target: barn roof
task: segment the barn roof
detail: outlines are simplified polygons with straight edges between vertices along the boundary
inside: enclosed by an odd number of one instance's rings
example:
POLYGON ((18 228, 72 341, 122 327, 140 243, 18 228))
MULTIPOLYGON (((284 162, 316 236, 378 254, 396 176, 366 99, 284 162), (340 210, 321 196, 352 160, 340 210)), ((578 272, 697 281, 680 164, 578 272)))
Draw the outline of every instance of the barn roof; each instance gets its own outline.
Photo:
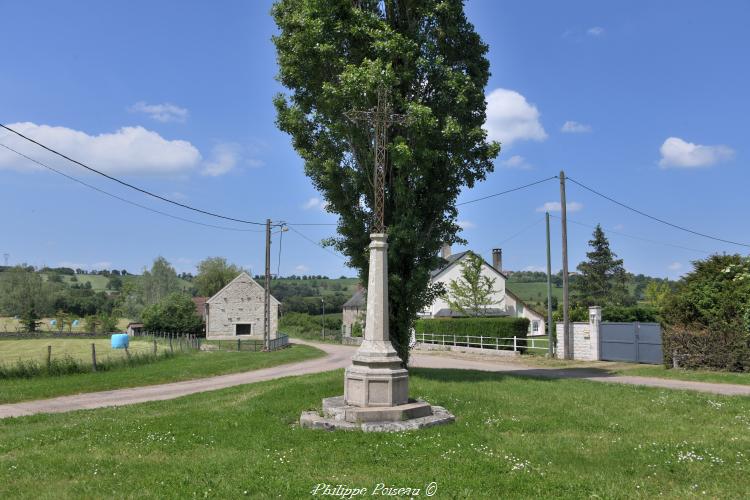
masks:
POLYGON ((364 288, 359 288, 354 294, 351 298, 344 303, 342 307, 346 308, 349 307, 358 308, 366 306, 366 292, 364 288))
MULTIPOLYGON (((211 297, 205 301, 210 304, 214 302, 215 299, 221 295, 236 282, 240 281, 240 279, 244 277, 248 279, 251 283, 262 291, 265 289, 253 279, 247 272, 243 271, 235 278, 219 291, 211 297)), ((270 295, 271 302, 278 305, 282 304, 276 298, 270 295)))

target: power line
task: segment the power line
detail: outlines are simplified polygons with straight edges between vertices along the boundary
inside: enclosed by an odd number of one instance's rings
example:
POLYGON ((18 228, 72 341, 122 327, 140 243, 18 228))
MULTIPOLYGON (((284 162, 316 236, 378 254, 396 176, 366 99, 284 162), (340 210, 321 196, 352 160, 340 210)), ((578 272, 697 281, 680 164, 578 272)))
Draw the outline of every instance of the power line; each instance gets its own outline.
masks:
POLYGON ((326 247, 315 241, 309 238, 299 231, 294 228, 295 227, 288 227, 294 232, 304 239, 313 244, 317 246, 323 250, 341 259, 345 259, 345 257, 336 252, 330 250, 326 247))
POLYGON ((553 176, 528 184, 497 193, 489 195, 483 197, 468 201, 462 202, 455 205, 460 206, 481 201, 513 192, 517 191, 543 183, 558 178, 557 176, 553 176))
POLYGON ((750 244, 742 243, 724 239, 705 234, 664 220, 646 213, 616 200, 593 189, 579 182, 572 178, 568 177, 566 178, 581 187, 605 199, 631 211, 648 218, 661 223, 680 230, 709 239, 721 242, 750 248, 750 244))
POLYGON ((77 178, 67 174, 48 165, 24 154, 0 142, 0 146, 55 173, 100 193, 123 202, 154 213, 174 219, 189 223, 211 228, 228 231, 245 232, 264 232, 263 230, 234 228, 224 227, 192 220, 164 212, 121 197, 87 183, 77 178))
MULTIPOLYGON (((696 249, 680 245, 646 238, 628 234, 607 228, 603 228, 609 233, 615 234, 626 237, 651 243, 668 246, 680 249, 709 255, 712 253, 704 250, 696 249)), ((580 226, 596 229, 595 225, 588 224, 568 218, 567 221, 580 226)), ((551 214, 549 216, 560 220, 561 218, 555 215, 551 214)))
POLYGON ((119 179, 87 165, 53 149, 1 123, 0 127, 9 131, 28 141, 37 145, 46 150, 93 172, 127 187, 160 200, 183 208, 214 217, 241 223, 264 226, 266 223, 245 220, 226 216, 197 208, 167 198, 119 179))

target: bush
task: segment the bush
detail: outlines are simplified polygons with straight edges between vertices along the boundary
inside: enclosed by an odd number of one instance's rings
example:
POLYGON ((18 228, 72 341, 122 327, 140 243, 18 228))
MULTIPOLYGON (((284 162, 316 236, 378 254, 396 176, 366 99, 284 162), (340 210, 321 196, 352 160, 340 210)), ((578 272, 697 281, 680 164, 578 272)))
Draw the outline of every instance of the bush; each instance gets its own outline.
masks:
MULTIPOLYGON (((640 306, 607 306, 602 309, 602 321, 619 322, 658 322, 658 313, 657 308, 640 306)), ((585 321, 589 321, 587 316, 585 321)))
POLYGON ((144 309, 142 315, 145 330, 150 331, 175 332, 193 334, 203 334, 203 321, 201 317, 197 315, 195 305, 190 296, 177 292, 173 292, 161 301, 144 309))
POLYGON ((663 331, 662 340, 665 366, 670 367, 677 365, 682 368, 705 368, 734 371, 750 371, 750 340, 748 334, 737 328, 728 328, 720 330, 681 326, 668 326, 663 331))

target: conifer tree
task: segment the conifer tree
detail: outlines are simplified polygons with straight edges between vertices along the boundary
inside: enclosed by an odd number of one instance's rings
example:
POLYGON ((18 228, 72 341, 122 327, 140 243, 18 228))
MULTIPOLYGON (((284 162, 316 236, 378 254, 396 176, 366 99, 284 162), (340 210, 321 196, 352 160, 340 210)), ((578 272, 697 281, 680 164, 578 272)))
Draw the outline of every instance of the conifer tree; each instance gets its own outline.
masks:
POLYGON ((609 242, 600 225, 596 225, 593 235, 593 239, 589 241, 590 251, 586 254, 588 260, 578 264, 577 269, 580 274, 575 281, 574 290, 577 299, 586 305, 630 305, 633 301, 626 286, 627 274, 624 268, 622 259, 616 259, 617 255, 610 249, 609 242))

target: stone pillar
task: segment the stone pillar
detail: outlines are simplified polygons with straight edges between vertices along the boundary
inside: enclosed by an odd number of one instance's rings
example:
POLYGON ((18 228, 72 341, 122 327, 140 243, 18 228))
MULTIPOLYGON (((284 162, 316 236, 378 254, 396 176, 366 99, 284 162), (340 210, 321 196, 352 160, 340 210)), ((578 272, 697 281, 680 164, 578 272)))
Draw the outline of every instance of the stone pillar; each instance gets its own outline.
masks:
POLYGON ((383 233, 372 233, 370 247, 366 321, 362 343, 352 359, 352 365, 346 369, 344 398, 347 405, 363 407, 394 406, 408 403, 408 372, 401 367, 401 359, 393 347, 389 338, 387 247, 387 235, 383 233))
POLYGON ((591 360, 600 360, 600 327, 602 316, 602 308, 599 306, 590 306, 589 309, 590 343, 591 355, 591 360))

